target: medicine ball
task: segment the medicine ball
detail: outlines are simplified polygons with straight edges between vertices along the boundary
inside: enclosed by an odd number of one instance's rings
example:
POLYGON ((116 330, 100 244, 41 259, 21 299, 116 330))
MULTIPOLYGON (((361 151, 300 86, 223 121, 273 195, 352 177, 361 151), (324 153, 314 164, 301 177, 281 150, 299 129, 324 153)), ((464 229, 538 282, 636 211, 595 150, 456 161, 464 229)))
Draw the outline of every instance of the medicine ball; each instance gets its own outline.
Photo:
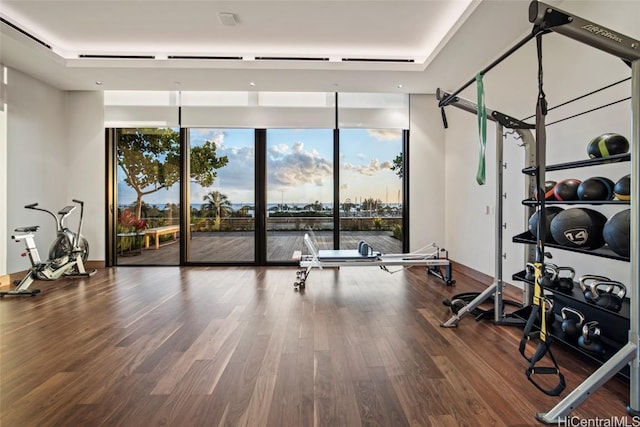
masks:
POLYGON ((587 151, 590 158, 600 158, 618 154, 622 154, 628 152, 629 148, 629 142, 624 136, 614 133, 605 133, 591 140, 588 145, 587 151))
POLYGON ((554 192, 555 198, 559 201, 567 201, 578 200, 578 196, 577 191, 581 181, 576 179, 564 179, 566 180, 559 181, 554 188, 554 192))
MULTIPOLYGON (((555 199, 554 188, 557 183, 554 181, 549 180, 551 181, 546 181, 544 185, 545 189, 545 200, 550 201, 555 201, 555 199)), ((535 200, 538 200, 537 187, 534 191, 534 196, 535 200)))
POLYGON ((603 236, 605 241, 612 250, 617 254, 624 257, 630 257, 630 208, 614 214, 606 223, 603 230, 603 236))
POLYGON ((605 242, 602 234, 604 226, 607 221, 607 217, 597 211, 586 208, 573 208, 564 210, 556 215, 551 222, 550 230, 554 240, 559 244, 564 246, 591 250, 599 248, 604 245, 605 242))
MULTIPOLYGON (((555 216, 559 213, 564 210, 560 207, 556 206, 545 207, 546 228, 546 238, 544 242, 555 243, 550 230, 551 222, 555 216)), ((528 227, 529 230, 532 235, 537 237, 538 219, 538 213, 541 211, 537 211, 529 218, 528 227)))
POLYGON ((612 200, 614 195, 614 183, 610 179, 603 177, 592 177, 580 183, 577 190, 577 195, 580 200, 591 201, 603 201, 612 200))
POLYGON ((624 176, 617 181, 614 186, 614 193, 616 198, 620 200, 626 201, 630 201, 630 174, 624 176))

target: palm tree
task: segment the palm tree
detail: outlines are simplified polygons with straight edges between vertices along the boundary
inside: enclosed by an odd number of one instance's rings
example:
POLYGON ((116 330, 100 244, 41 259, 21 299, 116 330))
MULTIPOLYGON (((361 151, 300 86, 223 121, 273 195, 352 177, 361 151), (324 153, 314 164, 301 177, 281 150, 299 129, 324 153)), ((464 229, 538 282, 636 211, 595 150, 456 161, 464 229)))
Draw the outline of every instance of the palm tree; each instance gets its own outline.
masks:
POLYGON ((218 191, 212 191, 204 196, 202 200, 206 202, 205 207, 206 210, 211 211, 215 213, 216 218, 219 218, 229 216, 232 210, 231 207, 231 203, 226 195, 223 194, 218 191))

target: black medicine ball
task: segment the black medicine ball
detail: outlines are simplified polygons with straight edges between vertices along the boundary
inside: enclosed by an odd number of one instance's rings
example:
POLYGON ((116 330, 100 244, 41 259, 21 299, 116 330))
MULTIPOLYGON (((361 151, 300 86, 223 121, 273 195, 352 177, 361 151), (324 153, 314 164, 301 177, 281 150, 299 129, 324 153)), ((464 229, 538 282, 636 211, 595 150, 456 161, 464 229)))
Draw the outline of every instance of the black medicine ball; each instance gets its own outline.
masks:
MULTIPOLYGON (((545 207, 546 231, 546 237, 545 242, 551 243, 555 243, 550 230, 551 222, 555 216, 564 210, 560 207, 556 206, 545 207)), ((538 215, 540 211, 537 211, 529 217, 528 228, 530 233, 537 238, 538 219, 538 215)))
POLYGON ((564 179, 566 180, 559 181, 554 188, 554 192, 555 198, 559 201, 567 201, 578 200, 578 195, 577 190, 582 181, 575 179, 564 179))
MULTIPOLYGON (((556 201, 555 197, 554 190, 556 183, 557 185, 556 181, 552 181, 550 180, 545 182, 544 186, 545 196, 545 200, 550 201, 556 201)), ((534 192, 534 196, 535 200, 538 200, 537 187, 534 192)))
POLYGON ((615 183, 614 190, 615 197, 620 200, 626 201, 630 201, 630 173, 621 178, 615 183))
POLYGON ((577 192, 578 197, 580 200, 591 201, 603 201, 612 200, 614 196, 614 183, 610 179, 603 177, 592 177, 580 183, 577 192))
POLYGON ((605 225, 603 231, 603 236, 605 241, 612 250, 619 255, 625 257, 630 257, 630 209, 628 209, 617 213, 610 218, 605 225))
POLYGON ((558 244, 569 247, 593 250, 602 247, 605 242, 602 234, 603 228, 607 220, 606 216, 597 211, 586 208, 574 208, 564 210, 556 215, 551 222, 551 233, 554 239, 558 244))
POLYGON ((624 136, 614 133, 605 133, 591 140, 588 145, 587 151, 590 158, 600 158, 618 154, 622 154, 628 152, 629 148, 629 142, 624 136))

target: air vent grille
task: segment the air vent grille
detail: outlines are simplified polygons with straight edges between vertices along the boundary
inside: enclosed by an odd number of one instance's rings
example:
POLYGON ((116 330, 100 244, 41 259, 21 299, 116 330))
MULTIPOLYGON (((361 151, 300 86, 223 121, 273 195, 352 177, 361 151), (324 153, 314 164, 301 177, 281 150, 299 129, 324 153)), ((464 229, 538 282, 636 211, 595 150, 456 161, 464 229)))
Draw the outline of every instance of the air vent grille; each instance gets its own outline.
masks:
POLYGON ((24 35, 50 50, 52 50, 52 47, 48 44, 31 34, 23 29, 12 23, 3 18, 0 17, 0 22, 1 22, 9 26, 24 35))

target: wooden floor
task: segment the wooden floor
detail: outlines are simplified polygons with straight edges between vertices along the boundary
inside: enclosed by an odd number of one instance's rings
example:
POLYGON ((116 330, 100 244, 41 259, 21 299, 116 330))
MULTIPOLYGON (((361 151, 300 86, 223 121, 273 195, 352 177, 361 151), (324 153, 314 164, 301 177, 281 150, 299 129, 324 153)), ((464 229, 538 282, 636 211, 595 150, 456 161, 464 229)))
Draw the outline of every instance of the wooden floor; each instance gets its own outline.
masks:
MULTIPOLYGON (((456 273, 457 286, 448 288, 418 267, 391 275, 375 268, 352 267, 311 272, 304 293, 292 289, 296 268, 192 267, 122 267, 102 270, 90 279, 35 283, 44 291, 34 298, 5 298, 0 301, 0 426, 7 426, 386 426, 537 426, 533 413, 549 411, 559 400, 541 394, 524 378, 525 363, 517 352, 520 330, 465 318, 455 330, 438 326, 450 316, 440 300, 449 295, 484 287, 467 276, 456 273)), ((614 378, 572 414, 586 419, 624 417, 629 385, 622 380, 614 378)), ((557 345, 556 355, 568 380, 567 394, 595 368, 557 345)))

